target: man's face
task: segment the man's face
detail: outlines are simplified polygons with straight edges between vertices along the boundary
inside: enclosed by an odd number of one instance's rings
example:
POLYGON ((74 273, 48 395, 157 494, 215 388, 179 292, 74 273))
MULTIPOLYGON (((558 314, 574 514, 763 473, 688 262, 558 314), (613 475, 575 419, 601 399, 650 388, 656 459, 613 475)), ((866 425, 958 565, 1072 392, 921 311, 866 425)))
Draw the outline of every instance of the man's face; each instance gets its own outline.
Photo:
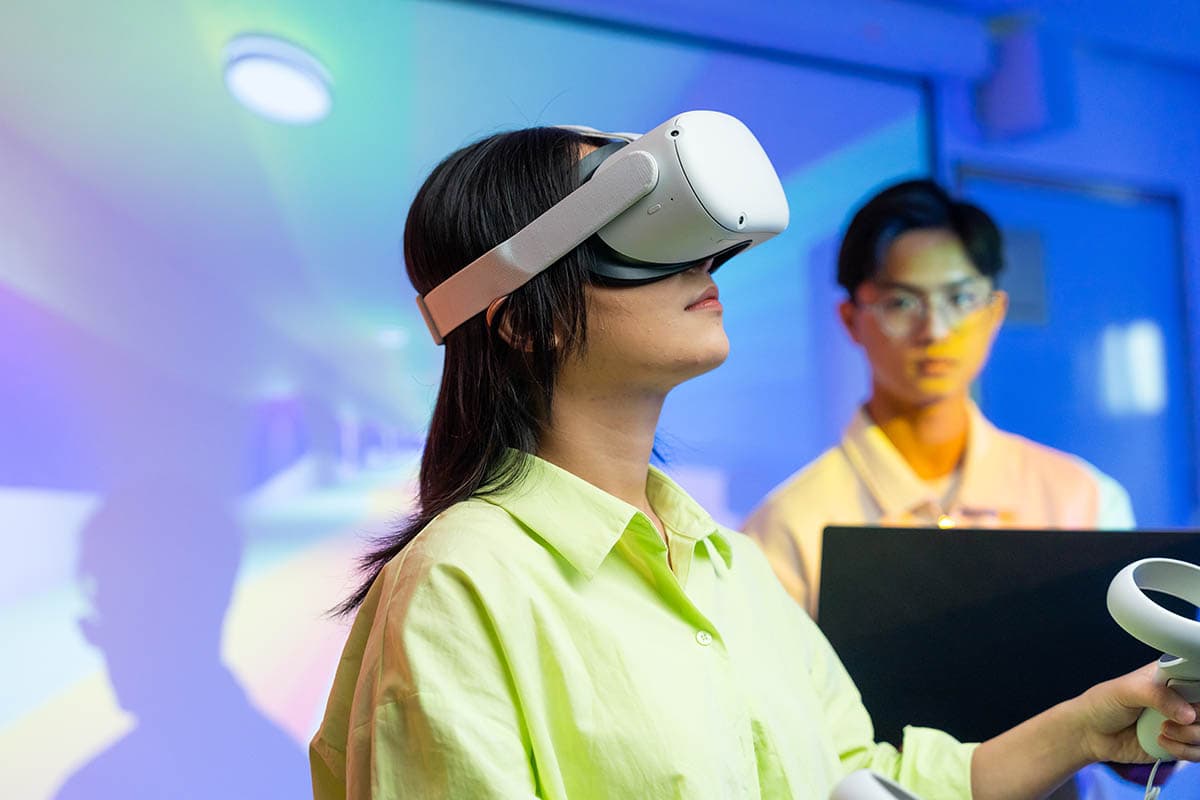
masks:
POLYGON ((950 231, 939 229, 917 229, 902 234, 889 246, 877 275, 857 288, 854 302, 845 301, 838 310, 853 340, 863 347, 871 367, 874 392, 884 394, 905 405, 922 406, 955 396, 966 397, 971 383, 983 368, 1008 306, 1005 293, 993 290, 990 281, 972 264, 958 238, 950 231))

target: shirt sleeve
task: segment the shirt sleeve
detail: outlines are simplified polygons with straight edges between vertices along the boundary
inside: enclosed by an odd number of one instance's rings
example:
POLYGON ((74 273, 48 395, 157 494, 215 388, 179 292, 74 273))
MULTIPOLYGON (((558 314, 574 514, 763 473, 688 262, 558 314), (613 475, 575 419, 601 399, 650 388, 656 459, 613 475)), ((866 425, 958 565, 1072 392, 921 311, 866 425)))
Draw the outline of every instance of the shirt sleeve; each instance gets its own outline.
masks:
POLYGON ((350 732, 347 750, 347 800, 399 800, 403 798, 534 798, 538 796, 529 739, 522 720, 513 681, 503 657, 499 638, 485 604, 467 575, 456 568, 437 565, 411 589, 398 587, 382 617, 376 670, 357 687, 371 699, 371 713, 350 732))
MULTIPOLYGON (((823 706, 829 733, 845 774, 860 769, 869 769, 895 781, 924 800, 969 800, 971 796, 971 761, 976 744, 963 744, 944 732, 918 727, 905 727, 902 748, 898 750, 889 744, 875 742, 873 725, 856 687, 828 641, 807 615, 796 613, 811 643, 810 675, 823 706)), ((897 658, 913 656, 898 653, 897 658)))
POLYGON ((1119 482, 1089 464, 1090 471, 1097 482, 1099 494, 1099 504, 1096 527, 1101 529, 1126 530, 1135 528, 1135 518, 1129 494, 1119 482))

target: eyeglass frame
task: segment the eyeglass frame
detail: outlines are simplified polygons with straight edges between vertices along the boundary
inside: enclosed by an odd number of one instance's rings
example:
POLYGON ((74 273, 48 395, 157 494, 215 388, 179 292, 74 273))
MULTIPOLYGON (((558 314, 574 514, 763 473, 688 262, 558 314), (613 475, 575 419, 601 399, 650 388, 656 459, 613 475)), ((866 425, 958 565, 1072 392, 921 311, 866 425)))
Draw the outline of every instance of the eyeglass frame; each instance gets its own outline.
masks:
POLYGON ((884 315, 890 312, 883 307, 884 299, 864 303, 855 296, 850 297, 853 305, 870 313, 886 336, 893 339, 909 339, 926 324, 931 321, 931 313, 936 313, 949 334, 959 329, 971 315, 992 305, 999 295, 991 277, 981 275, 962 279, 928 289, 898 282, 868 282, 886 292, 897 292, 911 297, 919 304, 915 312, 905 312, 904 316, 909 317, 905 330, 899 330, 894 321, 888 321, 884 315), (970 307, 954 310, 949 298, 950 294, 967 286, 983 286, 987 289, 970 307))

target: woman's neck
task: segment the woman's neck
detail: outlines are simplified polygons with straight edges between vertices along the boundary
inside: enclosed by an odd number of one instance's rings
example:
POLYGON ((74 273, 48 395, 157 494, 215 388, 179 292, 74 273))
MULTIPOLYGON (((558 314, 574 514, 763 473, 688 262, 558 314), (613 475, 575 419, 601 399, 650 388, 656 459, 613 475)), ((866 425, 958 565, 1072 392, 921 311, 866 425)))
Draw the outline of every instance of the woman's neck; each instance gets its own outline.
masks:
POLYGON ((654 442, 654 438, 665 395, 619 396, 593 392, 582 393, 556 392, 549 421, 540 439, 537 455, 641 510, 662 530, 661 524, 649 503, 646 492, 648 465, 654 442))
POLYGON ((918 477, 927 480, 943 477, 953 472, 963 461, 968 441, 970 419, 968 398, 965 394, 918 406, 898 401, 877 388, 866 405, 867 413, 886 435, 918 477))

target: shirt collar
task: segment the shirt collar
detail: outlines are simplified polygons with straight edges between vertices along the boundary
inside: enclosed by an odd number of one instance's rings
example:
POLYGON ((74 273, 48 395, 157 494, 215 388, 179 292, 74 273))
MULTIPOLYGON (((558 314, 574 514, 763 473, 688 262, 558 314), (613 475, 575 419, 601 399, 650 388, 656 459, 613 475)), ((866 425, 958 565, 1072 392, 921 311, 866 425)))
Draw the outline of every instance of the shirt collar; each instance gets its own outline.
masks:
POLYGON ((1022 502, 1019 476, 1005 474, 1018 465, 1014 460, 1005 457, 999 430, 985 418, 975 403, 969 403, 970 425, 962 481, 958 496, 957 505, 972 512, 1002 516, 1020 507, 1022 502))
POLYGON ((899 517, 927 503, 937 501, 929 487, 918 477, 885 433, 870 417, 864 407, 854 416, 843 437, 841 447, 873 498, 882 510, 884 518, 899 517))
MULTIPOLYGON (((562 468, 530 454, 515 454, 524 461, 525 474, 512 486, 480 498, 503 508, 559 554, 589 580, 636 518, 646 518, 637 508, 609 494, 562 468)), ((647 482, 647 497, 672 538, 681 537, 694 543, 708 539, 729 568, 732 560, 730 547, 719 527, 709 514, 680 487, 661 471, 650 466, 647 482)), ((662 549, 666 548, 660 537, 655 536, 662 549)))
POLYGON ((647 477, 647 495, 651 505, 667 529, 671 545, 671 561, 682 584, 686 584, 692 558, 697 542, 705 542, 709 547, 709 556, 714 549, 726 568, 732 568, 732 552, 728 541, 717 524, 708 513, 677 484, 661 471, 651 466, 647 477))
MULTIPOLYGON (((939 509, 941 501, 924 481, 919 478, 885 434, 862 408, 854 417, 843 437, 842 448, 885 516, 894 518, 910 513, 926 504, 939 509)), ((979 514, 998 514, 1017 504, 1009 495, 1008 486, 1016 483, 1004 479, 998 472, 1003 466, 996 457, 999 432, 983 415, 975 403, 968 400, 969 427, 961 485, 954 506, 979 514)))

